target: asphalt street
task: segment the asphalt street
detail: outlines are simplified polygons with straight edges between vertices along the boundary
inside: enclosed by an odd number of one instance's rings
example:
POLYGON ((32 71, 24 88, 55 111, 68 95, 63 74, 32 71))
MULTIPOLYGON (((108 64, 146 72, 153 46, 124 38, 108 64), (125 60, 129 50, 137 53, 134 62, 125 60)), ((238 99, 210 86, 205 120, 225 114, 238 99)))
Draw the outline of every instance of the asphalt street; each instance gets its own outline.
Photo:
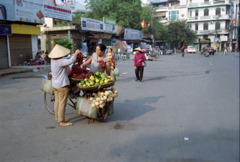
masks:
POLYGON ((147 66, 144 70, 143 83, 135 82, 134 66, 132 60, 118 62, 119 71, 127 74, 118 76, 115 88, 119 91, 119 95, 115 102, 115 113, 107 118, 104 122, 96 122, 88 124, 88 120, 84 117, 77 115, 74 109, 68 106, 65 117, 75 124, 68 127, 62 127, 54 120, 54 116, 47 111, 44 104, 43 93, 40 89, 42 75, 48 74, 48 69, 37 72, 24 73, 5 76, 0 77, 0 120, 1 124, 0 131, 0 162, 127 162, 239 162, 239 53, 231 53, 225 56, 221 53, 206 57, 199 54, 186 54, 183 59, 180 53, 172 55, 162 55, 155 61, 147 61, 147 66))

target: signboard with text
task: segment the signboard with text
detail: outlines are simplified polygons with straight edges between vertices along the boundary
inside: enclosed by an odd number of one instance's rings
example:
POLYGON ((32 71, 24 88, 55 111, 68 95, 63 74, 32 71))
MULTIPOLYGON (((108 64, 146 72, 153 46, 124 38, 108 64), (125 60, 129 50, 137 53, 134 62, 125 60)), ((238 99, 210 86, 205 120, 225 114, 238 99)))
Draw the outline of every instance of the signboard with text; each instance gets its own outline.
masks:
POLYGON ((12 35, 11 25, 0 24, 0 35, 12 35))
POLYGON ((44 13, 43 0, 15 0, 15 19, 18 21, 30 22, 35 23, 44 23, 44 13))
POLYGON ((125 29, 124 39, 128 40, 126 39, 131 40, 135 40, 142 39, 142 34, 143 36, 142 31, 130 29, 127 29, 125 27, 125 29))
POLYGON ((44 2, 44 14, 47 18, 48 17, 59 19, 65 20, 72 21, 72 12, 70 7, 63 6, 55 4, 55 3, 50 2, 46 0, 42 1, 44 2))
POLYGON ((116 20, 107 18, 105 17, 103 17, 104 27, 104 32, 109 33, 116 33, 117 31, 116 26, 117 28, 116 24, 116 20))
POLYGON ((0 20, 6 20, 15 21, 15 10, 14 1, 12 0, 0 0, 0 20))
POLYGON ((103 21, 100 21, 92 19, 81 17, 82 30, 96 31, 100 32, 104 32, 103 27, 103 21))

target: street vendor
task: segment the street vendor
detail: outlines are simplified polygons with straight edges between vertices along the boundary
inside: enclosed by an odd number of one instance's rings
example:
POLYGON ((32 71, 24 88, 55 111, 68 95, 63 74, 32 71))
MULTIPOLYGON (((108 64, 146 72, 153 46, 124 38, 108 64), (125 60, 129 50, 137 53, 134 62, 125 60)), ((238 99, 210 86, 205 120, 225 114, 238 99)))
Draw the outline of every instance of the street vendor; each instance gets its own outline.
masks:
POLYGON ((78 55, 81 54, 81 51, 77 50, 75 52, 69 59, 63 58, 65 56, 69 54, 70 50, 57 44, 56 44, 52 51, 51 52, 48 57, 51 58, 51 62, 52 80, 52 86, 54 90, 55 100, 54 110, 55 112, 55 119, 60 125, 61 126, 69 126, 74 124, 69 122, 65 119, 65 109, 67 101, 69 90, 69 86, 70 84, 69 79, 67 73, 67 66, 75 62, 78 55))
POLYGON ((91 58, 84 63, 83 64, 82 66, 88 66, 90 63, 91 65, 90 71, 94 73, 98 71, 100 71, 102 74, 105 70, 106 72, 109 76, 111 71, 110 67, 110 63, 108 57, 107 58, 104 54, 106 49, 106 46, 103 44, 98 44, 96 47, 96 52, 92 54, 91 58), (102 62, 104 65, 103 64, 104 68, 105 69, 100 69, 102 68, 102 62))
MULTIPOLYGON (((112 48, 110 47, 108 47, 108 53, 106 55, 110 61, 110 66, 111 72, 112 74, 114 70, 117 66, 117 64, 114 53, 112 52, 112 48)), ((116 76, 114 76, 114 80, 116 80, 116 76)))

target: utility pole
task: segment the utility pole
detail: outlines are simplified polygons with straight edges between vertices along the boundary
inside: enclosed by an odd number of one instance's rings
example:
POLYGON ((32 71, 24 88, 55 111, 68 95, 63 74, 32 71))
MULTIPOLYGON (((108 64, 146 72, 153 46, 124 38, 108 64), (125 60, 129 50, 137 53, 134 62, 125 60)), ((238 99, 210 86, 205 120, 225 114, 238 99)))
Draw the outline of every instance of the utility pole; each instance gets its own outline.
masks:
POLYGON ((153 27, 153 6, 151 4, 151 27, 152 31, 151 29, 152 33, 152 46, 154 46, 154 40, 153 27))
MULTIPOLYGON (((69 28, 68 33, 68 38, 71 43, 71 32, 69 28)), ((70 21, 68 21, 68 26, 71 27, 70 21)))
POLYGON ((231 47, 229 48, 231 53, 232 51, 232 43, 233 29, 233 23, 232 25, 233 14, 232 5, 230 8, 231 15, 230 13, 231 17, 230 26, 230 41, 229 39, 230 43, 229 46, 231 47))

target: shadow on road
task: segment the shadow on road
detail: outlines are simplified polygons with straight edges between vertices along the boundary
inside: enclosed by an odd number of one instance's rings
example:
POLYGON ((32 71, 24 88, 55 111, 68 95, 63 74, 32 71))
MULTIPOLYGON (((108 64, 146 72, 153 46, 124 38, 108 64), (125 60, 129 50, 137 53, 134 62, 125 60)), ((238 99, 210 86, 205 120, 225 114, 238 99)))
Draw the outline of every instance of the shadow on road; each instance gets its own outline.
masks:
POLYGON ((127 99, 123 102, 117 103, 119 102, 115 102, 114 107, 114 114, 106 119, 106 122, 115 121, 130 121, 134 119, 156 109, 157 108, 150 105, 158 102, 158 100, 166 96, 159 96, 157 97, 143 97, 133 100, 127 100, 127 99))

